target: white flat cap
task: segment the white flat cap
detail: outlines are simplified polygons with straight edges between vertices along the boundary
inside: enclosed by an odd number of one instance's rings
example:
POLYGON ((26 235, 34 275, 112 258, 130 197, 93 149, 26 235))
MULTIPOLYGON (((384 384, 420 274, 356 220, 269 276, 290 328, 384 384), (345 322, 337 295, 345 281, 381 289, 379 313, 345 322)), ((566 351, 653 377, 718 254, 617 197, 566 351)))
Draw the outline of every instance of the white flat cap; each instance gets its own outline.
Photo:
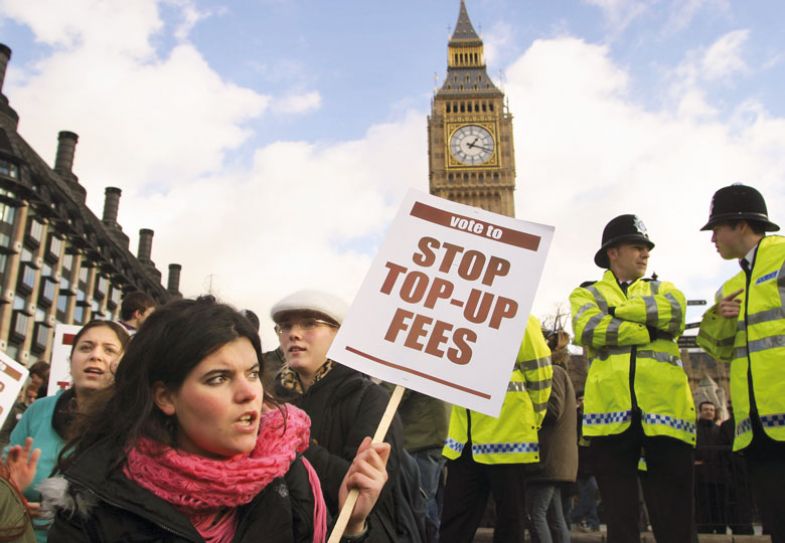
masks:
POLYGON ((322 291, 314 290, 301 290, 285 297, 272 306, 270 314, 273 321, 278 322, 277 317, 285 312, 296 311, 312 311, 325 315, 340 325, 344 318, 348 309, 348 305, 341 299, 331 294, 322 291))

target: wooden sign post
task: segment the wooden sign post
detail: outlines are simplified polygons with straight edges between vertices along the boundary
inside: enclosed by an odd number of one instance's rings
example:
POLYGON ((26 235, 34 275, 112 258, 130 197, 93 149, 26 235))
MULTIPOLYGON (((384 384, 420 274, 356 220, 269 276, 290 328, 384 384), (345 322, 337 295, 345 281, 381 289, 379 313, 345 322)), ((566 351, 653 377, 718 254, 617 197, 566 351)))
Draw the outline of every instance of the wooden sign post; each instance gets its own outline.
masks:
MULTIPOLYGON (((379 425, 372 439, 372 443, 381 443, 386 435, 405 391, 404 387, 397 385, 394 389, 386 407, 379 425)), ((327 543, 338 543, 343 535, 359 495, 359 491, 353 488, 349 493, 334 526, 330 537, 327 543)))

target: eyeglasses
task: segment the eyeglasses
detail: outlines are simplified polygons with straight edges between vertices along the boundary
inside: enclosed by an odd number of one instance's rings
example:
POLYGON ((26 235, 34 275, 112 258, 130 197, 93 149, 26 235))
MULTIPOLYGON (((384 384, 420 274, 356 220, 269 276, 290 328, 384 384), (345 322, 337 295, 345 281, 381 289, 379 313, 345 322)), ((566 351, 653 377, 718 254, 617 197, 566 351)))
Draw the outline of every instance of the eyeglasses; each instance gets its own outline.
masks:
POLYGON ((309 332, 317 328, 318 326, 323 325, 334 328, 338 327, 337 325, 331 322, 315 318, 306 318, 298 320, 281 322, 275 325, 274 330, 278 335, 287 334, 296 326, 299 326, 302 331, 309 332))

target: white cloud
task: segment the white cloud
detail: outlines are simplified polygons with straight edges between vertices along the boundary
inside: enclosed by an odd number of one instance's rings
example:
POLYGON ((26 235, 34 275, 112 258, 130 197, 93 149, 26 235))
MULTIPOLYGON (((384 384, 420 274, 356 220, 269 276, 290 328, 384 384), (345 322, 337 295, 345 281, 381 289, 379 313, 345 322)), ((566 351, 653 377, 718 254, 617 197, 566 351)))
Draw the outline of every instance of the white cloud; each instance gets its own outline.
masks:
POLYGON ((725 79, 740 72, 744 72, 748 68, 742 57, 742 47, 746 41, 749 35, 749 30, 735 30, 724 35, 713 43, 704 54, 702 61, 702 67, 705 79, 710 80, 725 79))
POLYGON ((625 29, 636 19, 644 15, 649 8, 649 1, 641 0, 583 0, 588 4, 593 5, 599 8, 603 11, 607 22, 611 29, 612 33, 620 33, 625 29))
POLYGON ((730 11, 730 6, 728 0, 672 0, 670 8, 670 14, 668 22, 666 24, 666 30, 673 32, 677 32, 689 27, 693 20, 702 12, 708 12, 712 14, 728 14, 730 11))
POLYGON ((136 0, 132 2, 108 2, 100 0, 71 0, 64 2, 57 0, 38 0, 34 2, 27 0, 1 0, 0 9, 4 18, 11 18, 30 27, 37 40, 55 46, 70 49, 78 47, 89 47, 141 57, 149 56, 152 51, 149 41, 150 35, 162 28, 163 24, 159 16, 156 0, 136 0))
POLYGON ((154 186, 160 190, 208 171, 221 169, 224 154, 247 139, 251 133, 242 125, 263 113, 269 101, 268 97, 223 81, 191 45, 183 44, 174 48, 167 58, 141 63, 126 56, 88 47, 53 55, 37 64, 22 86, 8 90, 21 117, 20 132, 32 141, 45 158, 55 156, 56 130, 66 129, 75 131, 81 136, 74 170, 93 194, 101 192, 104 185, 113 184, 132 190, 149 190, 154 186), (90 73, 98 73, 101 77, 90 77, 90 73))
POLYGON ((312 91, 304 93, 286 96, 280 99, 275 99, 270 108, 276 112, 287 114, 302 114, 317 110, 321 107, 321 94, 317 91, 312 91))
MULTIPOLYGON (((351 300, 364 276, 375 248, 409 185, 427 191, 427 157, 423 114, 410 113, 395 123, 372 126, 361 140, 321 146, 306 142, 278 142, 256 150, 252 169, 204 177, 199 182, 178 188, 166 196, 124 198, 120 210, 134 221, 141 216, 158 232, 152 257, 162 254, 183 265, 181 290, 189 296, 205 291, 209 281, 218 294, 237 306, 253 308, 263 318, 276 299, 305 286, 327 289, 351 300)), ((268 343, 274 341, 269 321, 262 338, 268 343)))
POLYGON ((489 32, 485 32, 482 37, 484 44, 485 61, 488 66, 497 65, 499 57, 503 56, 503 51, 513 45, 515 33, 511 24, 504 22, 499 22, 492 27, 489 32))
POLYGON ((192 0, 163 0, 164 3, 172 5, 179 10, 182 19, 173 31, 174 36, 179 40, 186 40, 194 27, 201 21, 215 14, 225 12, 227 8, 222 8, 207 10, 199 9, 192 0))
MULTIPOLYGON (((57 130, 72 130, 81 136, 73 169, 88 190, 88 202, 95 210, 102 207, 103 189, 107 184, 122 187, 126 195, 136 192, 167 192, 169 188, 189 181, 209 171, 221 171, 227 152, 238 147, 252 134, 246 125, 264 113, 271 98, 223 80, 192 45, 184 40, 163 55, 149 45, 153 36, 164 28, 155 1, 116 3, 82 0, 70 3, 21 2, 4 0, 5 15, 30 26, 37 40, 53 45, 53 53, 23 68, 14 66, 4 90, 21 116, 20 131, 48 161, 55 156, 57 130)), ((201 16, 188 0, 170 0, 186 25, 193 25, 201 16)), ((182 33, 183 25, 169 30, 182 33)))
POLYGON ((717 83, 733 84, 737 77, 747 72, 748 68, 742 57, 742 48, 749 35, 749 30, 737 30, 724 34, 707 47, 692 49, 686 53, 683 60, 667 74, 668 82, 668 97, 680 115, 686 117, 711 117, 718 114, 718 108, 709 103, 708 94, 717 83))

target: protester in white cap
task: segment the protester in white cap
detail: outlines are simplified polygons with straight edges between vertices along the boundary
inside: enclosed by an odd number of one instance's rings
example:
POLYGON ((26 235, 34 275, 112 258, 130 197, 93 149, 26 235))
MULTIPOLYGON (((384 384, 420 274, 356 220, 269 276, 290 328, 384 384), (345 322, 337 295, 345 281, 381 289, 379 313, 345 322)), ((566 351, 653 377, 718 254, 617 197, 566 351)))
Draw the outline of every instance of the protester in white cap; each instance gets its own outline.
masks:
MULTIPOLYGON (((304 454, 314 467, 322 484, 322 488, 329 511, 334 516, 338 514, 338 490, 357 448, 365 437, 374 435, 388 401, 388 392, 362 374, 327 358, 327 353, 347 311, 347 303, 328 293, 312 290, 301 290, 283 298, 272 307, 271 314, 285 362, 275 381, 276 395, 304 410, 311 417, 311 445, 304 454)), ((402 430, 397 415, 385 440, 393 446, 387 467, 389 479, 368 520, 369 541, 399 541, 398 524, 394 495, 402 441, 402 430)))

